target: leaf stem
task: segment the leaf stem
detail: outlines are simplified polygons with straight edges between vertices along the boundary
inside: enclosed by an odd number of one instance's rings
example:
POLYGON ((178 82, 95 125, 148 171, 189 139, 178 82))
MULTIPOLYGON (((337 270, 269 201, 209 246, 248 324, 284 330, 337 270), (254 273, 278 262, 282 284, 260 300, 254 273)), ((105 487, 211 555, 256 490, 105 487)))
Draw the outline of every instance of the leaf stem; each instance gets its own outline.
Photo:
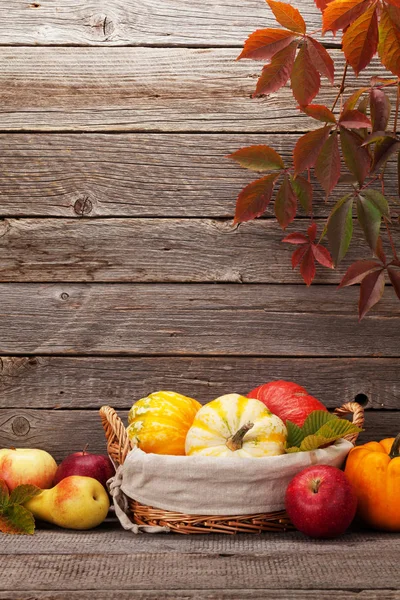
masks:
POLYGON ((331 111, 332 112, 334 110, 339 99, 343 93, 345 89, 345 81, 347 73, 348 67, 348 62, 346 61, 339 90, 332 106, 331 111))

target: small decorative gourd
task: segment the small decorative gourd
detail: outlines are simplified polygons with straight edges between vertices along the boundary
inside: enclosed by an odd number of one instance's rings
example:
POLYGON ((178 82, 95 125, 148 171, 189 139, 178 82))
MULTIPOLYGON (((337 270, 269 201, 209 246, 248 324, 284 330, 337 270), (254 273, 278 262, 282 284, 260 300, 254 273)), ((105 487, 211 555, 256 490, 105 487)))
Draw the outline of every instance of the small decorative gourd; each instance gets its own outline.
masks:
POLYGON ((171 391, 159 391, 137 401, 132 407, 128 416, 129 425, 127 429, 129 438, 140 448, 145 452, 150 453, 174 455, 184 455, 186 435, 201 404, 193 399, 171 391))
POLYGON ((188 432, 186 439, 186 454, 220 457, 260 457, 284 454, 287 434, 286 428, 281 419, 270 412, 262 402, 236 394, 229 394, 220 397, 202 407, 198 412, 188 432))
POLYGON ((347 461, 345 471, 354 488, 358 498, 358 514, 365 523, 373 528, 395 532, 400 532, 400 434, 395 438, 388 438, 378 442, 374 441, 354 448, 350 451, 347 461))

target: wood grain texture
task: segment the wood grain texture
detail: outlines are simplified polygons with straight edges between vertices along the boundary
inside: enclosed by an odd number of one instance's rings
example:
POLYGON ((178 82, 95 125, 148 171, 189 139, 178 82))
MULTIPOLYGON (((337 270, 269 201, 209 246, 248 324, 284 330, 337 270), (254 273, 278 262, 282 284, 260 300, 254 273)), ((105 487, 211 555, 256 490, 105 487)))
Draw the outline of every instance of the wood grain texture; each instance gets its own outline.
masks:
POLYGON ((108 403, 117 409, 129 409, 133 401, 159 389, 171 389, 195 398, 204 403, 233 390, 244 394, 263 382, 280 379, 296 381, 331 408, 352 400, 361 393, 368 397, 367 409, 400 409, 399 359, 364 359, 304 358, 298 359, 280 358, 226 357, 88 357, 38 356, 34 357, 2 357, 0 375, 0 408, 54 408, 73 409, 96 408, 108 403))
MULTIPOLYGON (((106 450, 106 443, 98 412, 97 410, 70 410, 22 409, 0 409, 0 447, 17 447, 40 448, 50 452, 58 462, 70 454, 80 451, 88 444, 91 452, 104 454, 106 450)), ((366 411, 365 430, 359 437, 359 443, 393 437, 400 429, 400 411, 366 411)), ((118 411, 126 425, 128 411, 118 411)))
POLYGON ((399 536, 391 537, 386 541, 380 541, 378 559, 376 543, 370 542, 345 545, 346 560, 342 560, 344 547, 328 542, 323 557, 323 568, 321 568, 321 544, 307 544, 307 553, 304 552, 304 539, 286 553, 281 552, 279 537, 263 536, 264 550, 259 552, 234 552, 229 554, 183 553, 164 553, 159 550, 143 553, 135 552, 133 539, 131 552, 123 555, 111 553, 109 544, 99 551, 95 549, 81 561, 73 555, 42 553, 30 556, 4 555, 0 557, 1 572, 6 575, 6 588, 14 591, 31 589, 47 591, 56 589, 69 590, 91 590, 95 587, 103 591, 114 590, 117 579, 121 590, 147 590, 151 579, 151 587, 156 590, 177 589, 223 590, 230 589, 282 589, 283 580, 287 589, 337 590, 339 577, 341 589, 349 590, 375 588, 378 582, 380 589, 395 590, 400 587, 398 564, 399 536))
POLYGON ((173 354, 280 356, 367 356, 399 357, 399 347, 396 332, 399 310, 398 300, 390 286, 386 291, 385 300, 359 325, 355 314, 358 289, 347 289, 340 292, 330 286, 313 286, 312 290, 303 285, 293 286, 221 284, 217 285, 197 284, 0 284, 2 307, 0 314, 0 353, 5 354, 138 354, 160 355, 173 354))
MULTIPOLYGON (((218 132, 295 132, 317 127, 319 123, 300 113, 288 87, 266 98, 250 99, 260 72, 260 64, 249 61, 234 62, 238 51, 234 49, 96 48, 56 48, 40 47, 34 49, 21 47, 13 49, 0 47, 0 129, 4 131, 34 130, 39 131, 65 130, 72 131, 124 131, 183 132, 187 131, 218 132)), ((358 78, 349 76, 349 89, 370 84, 371 75, 387 75, 376 59, 358 78)), ((331 102, 336 92, 325 82, 316 102, 331 102)), ((343 67, 343 55, 338 49, 331 52, 339 73, 343 67)))
MULTIPOLYGON (((122 134, 0 134, 0 192, 1 196, 0 216, 35 216, 96 217, 100 216, 153 217, 233 217, 237 195, 244 186, 259 176, 239 167, 225 156, 241 147, 256 144, 269 144, 282 154, 287 164, 291 164, 292 151, 299 134, 122 134)), ((350 190, 345 184, 338 186, 327 205, 322 190, 317 183, 314 187, 314 208, 316 216, 326 216, 335 202, 350 190)), ((389 160, 385 184, 388 195, 397 195, 396 165, 389 160)))
POLYGON ((128 600, 132 599, 149 600, 279 600, 400 600, 400 591, 376 589, 372 590, 358 590, 354 591, 335 589, 337 590, 291 590, 287 589, 275 590, 230 590, 226 591, 218 590, 153 590, 127 591, 115 589, 107 592, 97 590, 75 591, 71 590, 65 591, 38 591, 0 592, 0 600, 117 600, 128 600))
MULTIPOLYGON (((275 220, 261 220, 236 226, 229 220, 191 219, 56 219, 7 219, 0 222, 0 282, 50 282, 54 281, 77 282, 186 282, 275 283, 303 283, 298 269, 294 271, 290 263, 294 246, 281 242, 285 235, 294 231, 306 232, 310 221, 295 220, 284 233, 275 220)), ((371 254, 360 227, 356 223, 351 249, 338 269, 317 268, 315 283, 339 283, 351 263, 360 258, 370 258, 371 254)), ((319 233, 324 228, 321 223, 319 233)))
MULTIPOLYGON (((189 3, 179 0, 163 0, 162 6, 155 0, 99 0, 95 2, 65 0, 62 4, 55 4, 50 0, 40 0, 36 2, 13 1, 11 8, 9 0, 0 0, 0 10, 3 16, 0 26, 0 40, 2 44, 47 45, 59 45, 64 44, 114 46, 123 45, 178 45, 182 46, 199 45, 223 46, 228 45, 240 46, 249 33, 258 28, 276 26, 276 21, 262 0, 243 0, 239 3, 231 0, 194 0, 189 3)), ((310 31, 321 28, 321 15, 311 0, 297 0, 296 4, 306 19, 310 31)), ((330 42, 334 41, 330 35, 325 37, 330 42)))

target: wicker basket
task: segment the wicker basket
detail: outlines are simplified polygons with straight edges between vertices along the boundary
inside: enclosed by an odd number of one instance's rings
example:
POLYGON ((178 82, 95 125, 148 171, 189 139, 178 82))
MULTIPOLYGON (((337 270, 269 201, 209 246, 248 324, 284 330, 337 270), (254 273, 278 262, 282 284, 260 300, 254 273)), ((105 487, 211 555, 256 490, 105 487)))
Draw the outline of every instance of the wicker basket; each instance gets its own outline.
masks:
MULTIPOLYGON (((281 512, 234 516, 204 516, 183 514, 153 507, 144 505, 132 499, 129 501, 130 517, 133 522, 138 525, 157 526, 167 526, 171 531, 183 534, 193 534, 218 533, 235 534, 240 532, 249 533, 260 533, 266 531, 285 531, 293 528, 285 512, 281 512)), ((128 453, 132 448, 124 425, 113 408, 105 406, 100 409, 100 414, 107 441, 108 453, 117 466, 123 464, 128 453)), ((352 414, 354 424, 362 428, 364 421, 364 410, 358 403, 350 402, 335 410, 336 415, 341 416, 352 414)), ((357 433, 345 437, 354 443, 357 438, 357 433)))

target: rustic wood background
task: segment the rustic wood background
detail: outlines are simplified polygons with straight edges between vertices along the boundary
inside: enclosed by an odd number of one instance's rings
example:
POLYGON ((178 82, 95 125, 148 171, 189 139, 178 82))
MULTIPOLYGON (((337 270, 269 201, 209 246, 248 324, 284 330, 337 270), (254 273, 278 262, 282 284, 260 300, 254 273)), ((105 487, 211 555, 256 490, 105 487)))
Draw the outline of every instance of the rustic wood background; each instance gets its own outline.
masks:
MULTIPOLYGON (((342 272, 321 271, 313 288, 307 289, 290 267, 290 248, 280 243, 281 233, 269 218, 235 228, 232 224, 235 197, 251 176, 223 156, 248 143, 270 143, 289 156, 296 136, 310 127, 310 120, 297 112, 289 88, 266 99, 250 100, 261 65, 250 61, 234 62, 244 39, 252 30, 274 24, 264 0, 62 0, 0 0, 0 295, 0 446, 37 446, 49 450, 59 459, 89 442, 93 452, 105 449, 97 408, 108 402, 124 414, 135 399, 161 388, 174 389, 205 402, 227 391, 247 392, 251 387, 273 378, 288 378, 304 385, 331 408, 357 397, 368 408, 364 440, 394 434, 400 429, 399 334, 399 304, 390 287, 382 304, 360 325, 356 317, 357 289, 336 291, 342 272)), ((314 30, 320 26, 319 14, 311 0, 297 1, 314 30)), ((368 82, 369 75, 383 72, 374 65, 359 77, 358 85, 368 82)), ((329 211, 320 194, 317 214, 320 219, 329 211)), ((343 62, 339 49, 333 49, 338 72, 343 62)), ((323 99, 333 93, 326 84, 319 98, 323 99)), ((395 178, 389 190, 395 194, 395 178)))

